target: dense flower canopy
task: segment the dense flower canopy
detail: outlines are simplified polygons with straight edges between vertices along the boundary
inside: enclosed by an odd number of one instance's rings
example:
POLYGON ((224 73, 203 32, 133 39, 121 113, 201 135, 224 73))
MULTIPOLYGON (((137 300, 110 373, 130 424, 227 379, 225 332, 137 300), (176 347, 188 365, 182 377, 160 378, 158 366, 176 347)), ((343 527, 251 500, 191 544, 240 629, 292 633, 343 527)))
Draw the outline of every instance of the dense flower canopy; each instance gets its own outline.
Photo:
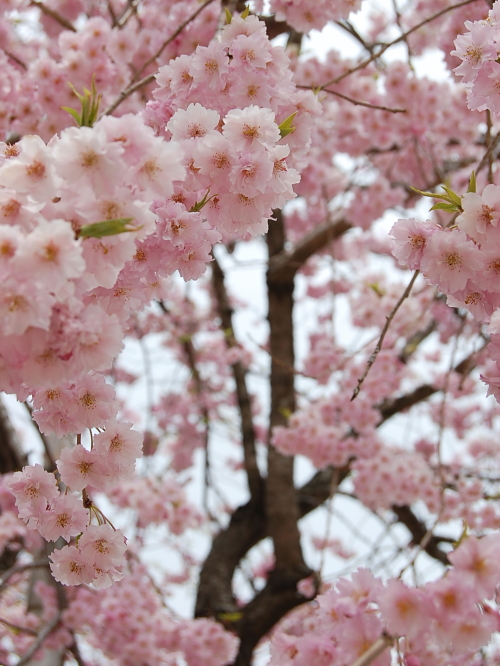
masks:
POLYGON ((500 180, 497 167, 500 132, 500 6, 480 0, 394 3, 390 8, 357 1, 221 2, 214 0, 3 0, 0 40, 0 390, 25 404, 30 420, 22 422, 12 399, 0 411, 0 612, 0 663, 10 666, 31 663, 135 666, 248 664, 266 658, 272 666, 341 665, 471 666, 497 664, 500 510, 499 506, 500 298, 500 180), (316 30, 333 30, 355 44, 348 54, 334 48, 321 57, 307 50, 316 30), (446 74, 421 76, 423 56, 443 54, 446 74), (196 585, 194 613, 177 613, 175 597, 192 595, 196 585))

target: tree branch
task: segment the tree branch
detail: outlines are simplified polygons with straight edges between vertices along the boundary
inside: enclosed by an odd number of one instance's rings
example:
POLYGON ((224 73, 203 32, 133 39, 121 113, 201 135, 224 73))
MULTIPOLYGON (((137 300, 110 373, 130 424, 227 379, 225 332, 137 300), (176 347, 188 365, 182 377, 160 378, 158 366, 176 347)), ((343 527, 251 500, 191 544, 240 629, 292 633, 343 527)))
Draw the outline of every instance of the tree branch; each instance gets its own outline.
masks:
POLYGON ((316 227, 300 241, 291 252, 280 251, 270 259, 269 264, 268 276, 271 281, 275 283, 289 283, 294 277, 297 272, 306 261, 317 252, 341 236, 347 231, 352 228, 352 224, 342 218, 333 222, 327 222, 316 227))
MULTIPOLYGON (((294 272, 288 273, 287 279, 283 279, 283 273, 276 280, 276 273, 270 269, 267 274, 268 300, 268 318, 270 330, 269 340, 271 363, 270 385, 271 393, 271 404, 269 421, 268 472, 266 496, 266 513, 270 534, 273 539, 277 571, 284 571, 294 575, 301 571, 304 578, 311 573, 303 559, 300 543, 300 535, 297 523, 298 515, 293 477, 293 467, 294 459, 277 451, 271 443, 272 432, 275 427, 286 425, 290 414, 295 411, 294 365, 295 363, 294 348, 293 306, 294 272)), ((270 221, 267 241, 270 263, 275 256, 283 252, 285 241, 284 224, 281 211, 278 211, 275 220, 270 221)))
POLYGON ((402 295, 386 318, 386 321, 374 350, 370 356, 366 365, 365 370, 359 379, 351 398, 351 402, 359 395, 362 385, 382 348, 383 342, 391 323, 400 307, 404 301, 410 294, 412 288, 419 274, 419 270, 416 270, 413 275, 408 285, 402 295))
POLYGON ((429 555, 443 564, 448 566, 449 562, 447 554, 438 548, 438 544, 442 542, 451 542, 452 539, 445 537, 440 537, 433 535, 427 539, 427 543, 424 544, 425 537, 428 536, 428 529, 425 524, 416 517, 409 506, 394 506, 390 507, 397 517, 399 522, 405 525, 412 535, 412 540, 413 544, 418 545, 422 544, 425 550, 429 555))
POLYGON ((36 568, 43 567, 48 567, 49 563, 47 559, 40 559, 28 564, 18 565, 12 567, 4 573, 0 580, 0 594, 5 588, 10 578, 16 574, 24 571, 36 568))
POLYGON ((67 30, 74 32, 76 32, 76 28, 72 24, 71 22, 54 10, 49 7, 39 0, 31 0, 30 4, 38 8, 47 16, 54 20, 67 30))
POLYGON ((51 621, 50 620, 39 633, 37 638, 16 664, 16 666, 24 666, 29 663, 30 660, 46 639, 59 623, 61 619, 61 614, 59 611, 51 621))
POLYGON ((250 502, 237 508, 232 515, 228 526, 214 538, 211 550, 204 563, 200 575, 195 610, 195 617, 213 617, 218 618, 222 614, 235 612, 239 610, 232 592, 232 582, 235 570, 239 563, 251 548, 266 536, 264 507, 263 502, 250 502))
MULTIPOLYGON (((255 439, 250 397, 247 389, 245 368, 239 360, 231 365, 236 386, 236 394, 240 415, 245 467, 250 494, 253 499, 257 499, 262 493, 262 480, 257 462, 255 439)), ((216 299, 222 328, 225 335, 226 345, 231 349, 237 345, 232 324, 233 310, 230 304, 224 282, 224 274, 215 256, 212 265, 212 284, 216 299)))
POLYGON ((261 15, 258 19, 265 23, 268 37, 271 40, 280 35, 286 33, 290 33, 293 29, 287 22, 283 21, 277 21, 274 15, 268 16, 261 15))
POLYGON ((297 584, 304 575, 300 574, 285 577, 276 570, 270 573, 266 586, 242 609, 240 618, 236 626, 241 642, 240 650, 233 666, 246 666, 251 663, 253 650, 262 637, 266 635, 278 621, 291 610, 309 600, 301 595, 297 590, 297 584))
MULTIPOLYGON (((391 401, 385 401, 379 407, 382 418, 378 425, 379 426, 391 417, 398 413, 407 409, 425 400, 432 395, 439 392, 441 388, 434 385, 425 384, 418 387, 412 391, 391 401)), ((478 352, 473 352, 455 366, 454 371, 464 376, 470 373, 476 366, 476 362, 474 359, 478 352)))
POLYGON ((408 36, 422 27, 449 12, 477 1, 479 0, 463 0, 462 2, 446 7, 420 22, 390 42, 385 44, 375 53, 357 65, 345 71, 340 75, 322 84, 319 88, 322 89, 330 85, 334 85, 355 72, 366 67, 374 61, 379 58, 392 46, 406 40, 408 36))
POLYGON ((102 115, 109 115, 127 98, 139 89, 155 80, 156 74, 151 74, 146 76, 141 79, 139 78, 149 65, 153 63, 162 54, 164 50, 184 29, 191 22, 203 11, 203 9, 213 2, 213 0, 205 0, 205 2, 189 17, 181 24, 173 34, 166 39, 156 53, 147 60, 139 69, 133 77, 126 89, 122 91, 117 99, 106 109, 102 115))
POLYGON ((23 466, 27 464, 27 458, 23 452, 15 431, 11 423, 6 409, 0 398, 0 473, 3 474, 15 472, 21 470, 23 466))
POLYGON ((386 649, 393 644, 394 640, 393 638, 385 634, 380 638, 364 653, 351 665, 354 666, 367 666, 379 656, 386 649))
MULTIPOLYGON (((407 113, 407 109, 386 107, 386 106, 374 104, 355 99, 339 92, 331 90, 326 88, 322 88, 323 91, 338 97, 347 101, 351 103, 356 106, 361 106, 372 109, 380 110, 392 113, 407 113)), ((297 85, 297 88, 306 89, 310 89, 310 86, 297 85)))

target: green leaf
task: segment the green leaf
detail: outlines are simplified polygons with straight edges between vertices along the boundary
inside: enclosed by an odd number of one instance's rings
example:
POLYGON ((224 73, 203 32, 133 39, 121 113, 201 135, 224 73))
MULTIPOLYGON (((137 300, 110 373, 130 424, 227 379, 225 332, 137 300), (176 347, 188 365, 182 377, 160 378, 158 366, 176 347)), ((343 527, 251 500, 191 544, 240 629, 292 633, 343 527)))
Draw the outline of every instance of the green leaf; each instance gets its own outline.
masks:
POLYGON ((209 196, 210 190, 211 189, 209 189, 201 201, 197 202, 193 205, 189 211, 190 212, 198 212, 212 199, 218 195, 215 195, 209 196))
POLYGON ((435 210, 443 210, 451 212, 459 212, 462 210, 461 207, 454 203, 449 203, 441 202, 434 205, 430 208, 430 211, 435 210))
POLYGON ((250 12, 250 8, 248 4, 245 8, 245 9, 241 15, 242 20, 243 19, 245 19, 249 16, 250 12))
POLYGON ((120 233, 137 231, 142 228, 142 226, 130 227, 128 225, 134 218, 131 217, 127 218, 120 218, 102 221, 96 223, 83 226, 79 231, 79 237, 88 238, 103 238, 101 237, 116 235, 120 233))
POLYGON ((81 117, 79 113, 76 110, 69 107, 61 107, 63 111, 64 110, 70 114, 75 120, 78 126, 81 126, 81 117))
POLYGON ((84 88, 84 95, 80 94, 70 82, 68 84, 79 101, 81 106, 81 113, 68 107, 63 107, 63 109, 70 113, 80 127, 85 126, 92 127, 98 118, 100 102, 101 102, 102 95, 98 94, 95 85, 95 75, 92 76, 91 90, 84 88))
POLYGON ((232 15, 230 11, 229 11, 227 7, 225 7, 225 13, 226 25, 230 24, 232 21, 232 15))
POLYGON ((278 410, 281 415, 284 416, 287 420, 291 416, 293 412, 288 408, 286 407, 280 407, 278 410))
POLYGON ((243 616, 243 614, 240 610, 235 612, 228 612, 218 613, 216 617, 220 620, 225 621, 232 622, 236 622, 240 620, 243 616))
POLYGON ((476 172, 472 171, 469 181, 468 186, 467 193, 476 193, 476 180, 475 173, 476 172))
POLYGON ((282 138, 290 134, 295 131, 295 126, 292 126, 292 123, 297 113, 298 112, 294 112, 282 122, 279 126, 280 133, 282 138))
POLYGON ((445 201, 450 202, 450 198, 448 195, 444 195, 431 192, 426 192, 419 190, 416 188, 412 186, 409 188, 423 196, 429 197, 431 198, 442 199, 445 201))
POLYGON ((368 283, 367 286, 373 290, 377 295, 381 297, 385 295, 385 290, 381 289, 379 285, 376 283, 368 283))
POLYGON ((459 195, 457 194, 452 190, 446 186, 442 184, 442 189, 448 194, 450 201, 456 204, 461 207, 461 199, 459 195))

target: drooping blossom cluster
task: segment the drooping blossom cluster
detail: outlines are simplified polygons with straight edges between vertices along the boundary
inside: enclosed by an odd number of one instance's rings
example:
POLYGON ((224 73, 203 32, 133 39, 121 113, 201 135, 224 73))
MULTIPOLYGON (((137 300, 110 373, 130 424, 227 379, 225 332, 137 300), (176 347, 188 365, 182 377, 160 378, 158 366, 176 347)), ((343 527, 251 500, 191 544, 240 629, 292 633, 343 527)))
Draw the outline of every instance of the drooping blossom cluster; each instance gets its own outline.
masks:
POLYGON ((94 488, 103 490, 123 479, 129 479, 133 473, 136 458, 141 454, 142 443, 140 434, 129 429, 130 424, 108 422, 105 431, 94 436, 94 447, 89 451, 79 444, 73 448, 64 448, 57 463, 60 480, 59 485, 54 474, 46 471, 39 465, 23 467, 22 472, 16 472, 6 484, 16 498, 19 517, 25 520, 29 528, 36 529, 48 541, 56 541, 62 537, 69 543, 73 537, 79 537, 77 545, 69 545, 53 552, 51 556, 51 567, 54 577, 65 585, 73 585, 92 582, 96 587, 107 587, 122 577, 121 566, 126 546, 123 534, 109 525, 103 515, 86 495, 83 504, 81 498, 69 491, 86 491, 94 488), (99 524, 91 525, 92 514, 96 515, 99 524), (67 489, 61 494, 59 487, 61 481, 67 489))
MULTIPOLYGON (((153 295, 151 283, 137 277, 134 268, 138 240, 157 233, 154 214, 148 208, 154 196, 167 196, 173 193, 173 180, 183 178, 182 150, 173 143, 166 144, 136 117, 126 116, 120 119, 106 118, 92 128, 68 128, 46 145, 38 136, 26 136, 13 146, 3 144, 0 172, 2 278, 5 286, 2 296, 2 326, 0 342, 2 365, 2 388, 23 398, 32 394, 34 415, 42 432, 59 436, 95 428, 106 429, 95 437, 91 452, 80 445, 63 451, 58 464, 62 482, 72 490, 81 491, 89 486, 102 491, 117 479, 130 477, 141 448, 140 435, 114 421, 118 411, 114 391, 100 373, 108 370, 122 346, 123 330, 131 308, 147 303, 153 295), (85 237, 85 229, 95 224, 131 225, 126 233, 85 237)), ((27 466, 11 483, 21 515, 49 541, 110 529, 107 525, 89 526, 90 516, 80 500, 71 495, 59 496, 54 475, 27 466)), ((85 558, 99 537, 85 537, 78 548, 70 545, 53 554, 54 576, 68 584, 94 581, 102 586, 121 576, 117 568, 125 548, 122 534, 117 531, 113 549, 103 545, 103 553, 113 553, 107 558, 85 558)), ((200 236, 194 242, 204 244, 200 236)))
MULTIPOLYGON (((265 231, 271 211, 294 196, 292 185, 300 179, 295 169, 287 168, 285 160, 293 146, 297 155, 305 148, 311 121, 305 110, 297 121, 289 144, 277 144, 283 139, 270 104, 275 93, 274 107, 287 112, 315 99, 311 93, 294 92, 283 51, 270 45, 263 25, 254 17, 236 18, 222 32, 222 44, 215 40, 210 47, 199 47, 192 58, 194 79, 198 85, 189 99, 200 99, 207 84, 212 90, 211 104, 226 112, 222 122, 219 113, 196 102, 189 103, 183 90, 159 88, 160 111, 175 104, 177 111, 169 119, 156 115, 156 126, 167 139, 158 136, 136 116, 105 117, 93 126, 65 129, 47 145, 37 136, 26 136, 13 146, 4 145, 0 169, 1 218, 0 236, 4 290, 0 305, 3 333, 0 343, 4 389, 22 396, 33 395, 33 415, 42 432, 60 436, 103 427, 106 432, 95 437, 91 448, 64 449, 58 466, 63 482, 73 490, 108 490, 115 480, 128 478, 139 449, 113 420, 118 412, 113 390, 100 373, 108 370, 120 349, 130 314, 161 293, 161 280, 178 270, 184 279, 196 279, 204 272, 212 246, 224 236, 241 236, 265 231), (240 79, 243 71, 254 68, 261 78, 250 96, 237 93, 228 102, 225 90, 230 82, 222 77, 229 69, 229 48, 231 52, 232 77, 240 79), (257 95, 264 73, 268 80, 261 95, 257 95), (115 439, 121 443, 116 452, 113 448, 115 439), (292 104, 284 95, 294 95, 292 104)), ((79 578, 60 573, 64 556, 66 569, 77 568, 82 582, 88 582, 91 571, 80 563, 76 546, 68 546, 55 565, 56 577, 72 584, 79 578)), ((55 510, 47 497, 47 506, 27 505, 24 517, 33 509, 33 521, 40 523, 47 517, 46 509, 55 510)), ((187 65, 181 58, 162 69, 157 79, 167 85, 172 67, 187 65)), ((114 559, 106 562, 108 569, 118 563, 114 559)), ((42 526, 41 535, 53 533, 42 526)))

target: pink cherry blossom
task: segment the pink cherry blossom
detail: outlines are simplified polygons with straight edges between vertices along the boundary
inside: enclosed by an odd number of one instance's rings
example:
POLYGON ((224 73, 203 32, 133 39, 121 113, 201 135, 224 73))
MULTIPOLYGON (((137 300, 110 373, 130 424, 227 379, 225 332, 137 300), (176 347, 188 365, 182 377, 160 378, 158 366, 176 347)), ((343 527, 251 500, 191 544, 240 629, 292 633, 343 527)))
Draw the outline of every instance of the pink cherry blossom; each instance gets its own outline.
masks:
POLYGON ((97 434, 94 438, 94 451, 101 457, 106 459, 106 464, 115 469, 120 477, 125 478, 130 477, 133 473, 135 460, 141 456, 142 452, 142 436, 139 432, 130 429, 133 424, 125 422, 108 422, 106 426, 105 432, 97 434))
POLYGON ((83 532, 89 523, 89 512, 84 508, 80 499, 72 495, 62 495, 51 502, 50 507, 39 519, 38 530, 47 541, 56 541, 61 537, 69 541, 72 536, 76 536, 83 532))
POLYGON ((106 483, 107 470, 102 459, 96 451, 89 451, 80 445, 78 445, 72 449, 68 448, 64 448, 57 463, 61 478, 66 485, 75 491, 82 490, 88 486, 99 487, 106 483))
POLYGON ((16 472, 7 483, 7 486, 14 495, 16 499, 16 503, 21 517, 29 517, 33 512, 37 514, 46 509, 48 503, 59 496, 59 490, 57 486, 55 477, 52 473, 46 472, 40 464, 36 464, 33 466, 27 466, 23 468, 22 472, 16 472))
POLYGON ((65 585, 78 585, 84 583, 90 583, 93 578, 93 573, 91 568, 78 548, 74 546, 66 546, 61 549, 55 550, 50 556, 52 561, 50 567, 53 575, 55 579, 65 585))
POLYGON ((467 239, 463 232, 438 231, 426 241, 425 248, 420 264, 421 271, 432 282, 438 283, 443 290, 456 291, 463 289, 469 279, 473 281, 476 271, 482 267, 482 254, 473 243, 467 239))
POLYGON ((87 563, 105 571, 117 566, 121 563, 126 547, 123 535, 120 530, 114 530, 108 524, 94 526, 90 525, 82 535, 78 543, 78 546, 87 563))

